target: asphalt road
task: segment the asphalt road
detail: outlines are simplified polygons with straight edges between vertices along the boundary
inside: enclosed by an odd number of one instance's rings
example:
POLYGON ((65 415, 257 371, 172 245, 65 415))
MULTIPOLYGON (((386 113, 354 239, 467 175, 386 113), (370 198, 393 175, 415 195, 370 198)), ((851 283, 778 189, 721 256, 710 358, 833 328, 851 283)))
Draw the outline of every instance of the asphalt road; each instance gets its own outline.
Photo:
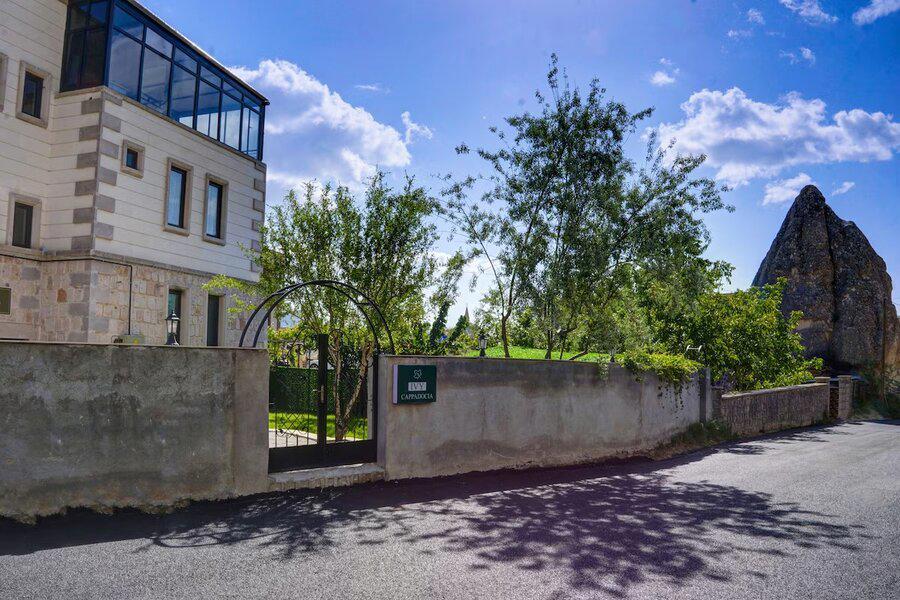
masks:
POLYGON ((428 481, 376 484, 349 489, 267 495, 233 502, 196 504, 163 517, 128 512, 107 516, 83 512, 43 520, 33 528, 0 520, 0 598, 110 598, 297 598, 308 599, 501 598, 777 598, 900 598, 900 422, 867 422, 793 432, 726 446, 662 462, 635 462, 564 469, 472 475, 428 481))

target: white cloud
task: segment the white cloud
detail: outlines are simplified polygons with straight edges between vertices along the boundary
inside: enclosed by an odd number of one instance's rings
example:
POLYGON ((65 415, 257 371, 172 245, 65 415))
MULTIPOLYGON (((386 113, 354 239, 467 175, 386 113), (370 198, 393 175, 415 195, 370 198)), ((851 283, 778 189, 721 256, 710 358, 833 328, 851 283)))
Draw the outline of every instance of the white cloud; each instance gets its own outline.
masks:
POLYGON ((785 169, 799 165, 855 161, 889 160, 900 146, 900 123, 894 123, 892 115, 855 109, 836 112, 830 121, 826 120, 825 103, 819 99, 805 99, 796 93, 789 93, 781 103, 770 104, 753 100, 737 87, 724 91, 706 89, 694 93, 681 107, 686 117, 678 123, 664 123, 657 127, 661 144, 675 139, 675 151, 684 154, 706 154, 707 164, 717 169, 716 178, 732 185, 742 185, 754 178, 775 176, 785 169))
POLYGON ((751 8, 746 12, 747 20, 748 22, 763 25, 765 24, 765 20, 761 12, 757 9, 751 8))
POLYGON ((805 21, 809 23, 816 24, 832 23, 836 22, 838 18, 825 12, 820 5, 818 0, 780 0, 780 3, 788 9, 797 14, 805 21))
POLYGON ((869 24, 880 18, 900 10, 900 0, 871 0, 869 4, 857 10, 853 15, 853 20, 856 25, 860 25, 869 24))
POLYGON ((680 69, 675 67, 673 61, 667 58, 661 58, 658 63, 665 68, 662 70, 658 70, 651 75, 649 79, 650 83, 656 86, 665 86, 675 83, 677 75, 680 73, 680 69))
POLYGON ((781 203, 793 200, 804 186, 814 183, 808 174, 800 172, 796 177, 772 182, 765 185, 765 193, 763 201, 763 205, 781 203))
POLYGON ((781 51, 780 56, 789 60, 791 64, 796 64, 802 61, 805 61, 811 65, 815 63, 816 59, 815 55, 811 49, 804 47, 799 47, 799 55, 792 51, 781 51))
MULTIPOLYGON (((378 168, 390 169, 408 166, 412 159, 408 146, 411 136, 407 112, 400 119, 407 130, 402 133, 392 126, 379 121, 364 108, 347 103, 339 94, 292 62, 281 60, 262 60, 256 68, 239 67, 231 68, 235 74, 258 87, 269 96, 272 103, 267 112, 266 135, 266 158, 270 165, 269 180, 287 190, 295 183, 313 180, 332 181, 358 187, 378 168)), ((415 133, 423 135, 429 128, 414 123, 415 133)))
POLYGON ((673 77, 663 71, 656 71, 650 78, 651 83, 656 86, 663 86, 672 84, 677 80, 673 77))
POLYGON ((747 30, 736 30, 732 29, 727 32, 727 36, 732 39, 739 39, 746 38, 751 36, 751 31, 747 30))
POLYGON ((852 189, 855 185, 855 182, 849 181, 844 181, 841 185, 832 191, 831 195, 834 196, 840 195, 845 193, 852 189))
POLYGON ((365 91, 376 93, 388 93, 390 90, 386 88, 379 83, 371 83, 367 84, 358 84, 353 87, 360 90, 365 91))
POLYGON ((412 143, 416 136, 431 140, 433 136, 433 132, 429 127, 413 122, 409 111, 406 111, 401 114, 401 118, 405 129, 405 133, 404 140, 407 145, 412 143))

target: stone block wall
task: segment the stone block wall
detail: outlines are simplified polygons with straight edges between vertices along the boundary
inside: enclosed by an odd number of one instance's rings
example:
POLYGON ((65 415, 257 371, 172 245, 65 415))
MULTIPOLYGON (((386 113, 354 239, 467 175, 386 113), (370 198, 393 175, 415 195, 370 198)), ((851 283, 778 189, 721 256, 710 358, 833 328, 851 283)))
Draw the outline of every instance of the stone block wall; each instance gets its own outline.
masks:
MULTIPOLYGON (((129 333, 129 315, 132 334, 143 336, 146 344, 165 344, 168 294, 170 288, 177 288, 183 292, 182 345, 201 346, 206 344, 207 292, 203 287, 211 276, 167 267, 102 258, 46 257, 23 253, 19 255, 0 254, 0 287, 11 288, 11 314, 0 316, 0 338, 36 341, 110 343, 114 337, 129 333)), ((226 294, 220 317, 224 321, 220 331, 220 346, 237 346, 246 316, 229 312, 235 305, 234 297, 226 294)))
POLYGON ((829 413, 830 385, 824 382, 803 385, 720 395, 715 403, 714 417, 726 423, 734 434, 741 436, 753 435, 812 425, 827 420, 829 413))

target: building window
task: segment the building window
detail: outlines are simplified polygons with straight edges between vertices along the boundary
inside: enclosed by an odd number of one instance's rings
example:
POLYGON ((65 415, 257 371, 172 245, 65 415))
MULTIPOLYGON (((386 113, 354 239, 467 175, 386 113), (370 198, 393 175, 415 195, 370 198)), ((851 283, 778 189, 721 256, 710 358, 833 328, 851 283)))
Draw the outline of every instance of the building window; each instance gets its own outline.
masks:
POLYGON ((11 315, 11 288, 7 287, 0 287, 0 314, 5 315, 11 315))
POLYGON ((110 5, 109 0, 84 0, 75 2, 70 1, 64 46, 61 80, 62 89, 71 89, 93 87, 103 84, 106 55, 106 44, 108 12, 110 5))
POLYGON ((41 219, 41 205, 40 200, 15 193, 11 193, 7 213, 8 215, 5 244, 23 248, 37 248, 39 244, 39 239, 41 219))
POLYGON ((227 200, 227 184, 222 180, 214 178, 208 175, 206 181, 206 200, 204 208, 204 224, 203 237, 208 241, 224 244, 227 200))
POLYGON ((17 247, 28 248, 32 248, 32 235, 34 206, 22 203, 14 203, 12 241, 12 245, 17 247))
POLYGON ((2 113, 4 109, 8 64, 8 57, 4 54, 0 52, 0 113, 2 113))
POLYGON ((26 72, 24 78, 23 96, 21 110, 25 114, 31 116, 37 119, 41 119, 41 106, 43 91, 43 79, 30 72, 26 72))
POLYGON ((206 346, 220 346, 220 338, 219 334, 221 322, 221 314, 222 296, 208 295, 207 312, 206 341, 206 346))
POLYGON ((124 140, 122 148, 122 160, 121 169, 123 172, 136 177, 142 177, 144 168, 144 147, 128 140, 124 140))
POLYGON ((176 340, 180 345, 182 342, 182 332, 186 326, 182 310, 183 302, 183 291, 178 289, 169 289, 168 294, 167 310, 166 317, 174 313, 179 319, 179 325, 176 334, 176 340))
POLYGON ((139 6, 127 0, 80 0, 70 2, 66 30, 61 88, 65 91, 103 84, 144 105, 258 160, 262 159, 264 99, 215 65, 139 6))
POLYGON ((191 168, 186 165, 170 160, 167 177, 165 211, 165 219, 164 224, 166 229, 186 235, 189 233, 191 185, 191 168))
POLYGON ((18 95, 18 109, 17 116, 21 119, 36 125, 47 127, 47 120, 49 92, 48 84, 50 77, 49 73, 36 68, 20 60, 20 71, 18 95))

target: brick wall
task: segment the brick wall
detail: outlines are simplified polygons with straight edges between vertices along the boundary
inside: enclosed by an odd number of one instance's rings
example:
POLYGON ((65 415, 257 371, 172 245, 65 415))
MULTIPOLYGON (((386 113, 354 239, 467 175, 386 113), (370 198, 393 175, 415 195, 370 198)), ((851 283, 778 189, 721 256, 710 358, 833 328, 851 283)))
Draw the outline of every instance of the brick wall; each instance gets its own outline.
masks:
POLYGON ((829 411, 830 389, 829 383, 818 383, 721 395, 716 402, 714 416, 727 424, 736 435, 753 435, 816 424, 828 418, 829 411))

